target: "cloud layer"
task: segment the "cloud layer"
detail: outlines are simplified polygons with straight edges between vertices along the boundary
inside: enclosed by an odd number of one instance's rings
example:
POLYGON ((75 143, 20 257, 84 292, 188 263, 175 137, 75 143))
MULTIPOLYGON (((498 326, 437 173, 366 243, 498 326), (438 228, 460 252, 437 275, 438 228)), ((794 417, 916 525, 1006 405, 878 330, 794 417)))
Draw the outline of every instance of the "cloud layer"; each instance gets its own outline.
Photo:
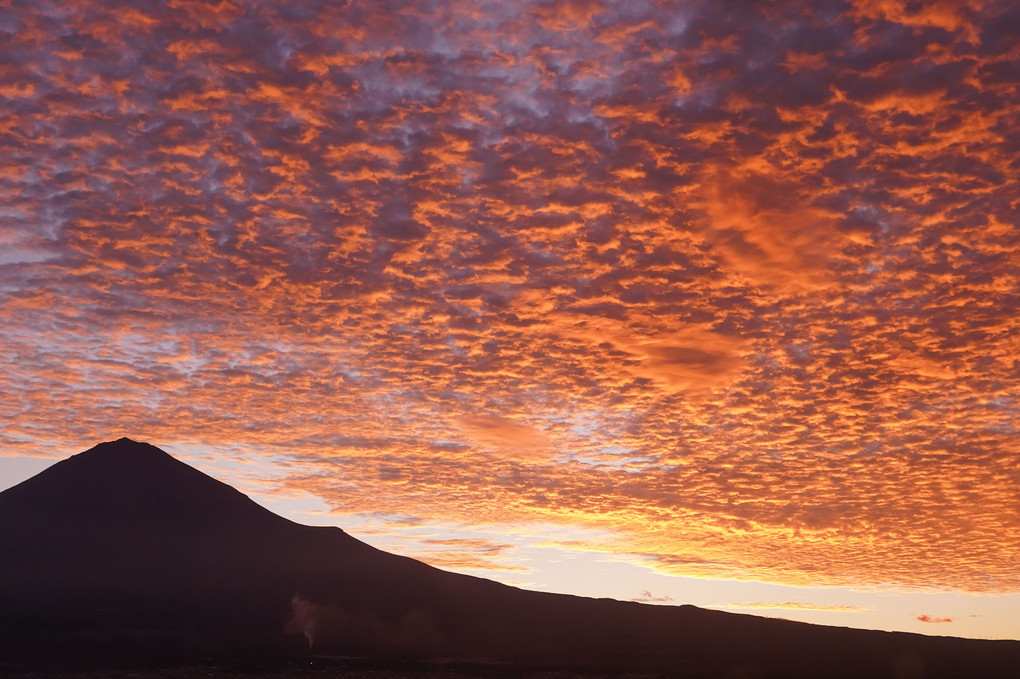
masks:
MULTIPOLYGON (((255 2, 6 2, 0 17, 0 196, 0 444, 6 452, 69 451, 124 434, 158 443, 202 444, 253 461, 273 455, 289 486, 322 495, 338 512, 374 512, 469 524, 559 523, 613 531, 612 549, 668 572, 806 583, 1018 591, 1020 554, 1020 232, 1017 228, 1020 11, 1010 2, 824 2, 789 11, 764 2, 729 9, 712 2, 255 2)), ((446 559, 480 549, 483 556, 502 546, 435 543, 446 559)))

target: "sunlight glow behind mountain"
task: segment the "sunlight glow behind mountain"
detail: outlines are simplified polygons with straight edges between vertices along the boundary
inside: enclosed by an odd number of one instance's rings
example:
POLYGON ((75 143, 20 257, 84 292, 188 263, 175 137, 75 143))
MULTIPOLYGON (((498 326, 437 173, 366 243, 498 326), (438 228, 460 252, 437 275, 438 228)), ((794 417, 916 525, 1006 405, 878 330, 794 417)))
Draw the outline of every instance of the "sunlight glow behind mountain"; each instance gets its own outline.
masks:
POLYGON ((747 4, 732 10, 713 2, 256 2, 252 0, 106 2, 10 2, 2 17, 0 159, 0 455, 62 457, 84 443, 124 433, 187 456, 268 503, 313 499, 322 521, 440 564, 537 586, 730 606, 802 603, 780 615, 875 627, 1020 638, 1015 614, 1020 593, 1020 230, 1016 225, 1020 8, 1009 2, 747 4))

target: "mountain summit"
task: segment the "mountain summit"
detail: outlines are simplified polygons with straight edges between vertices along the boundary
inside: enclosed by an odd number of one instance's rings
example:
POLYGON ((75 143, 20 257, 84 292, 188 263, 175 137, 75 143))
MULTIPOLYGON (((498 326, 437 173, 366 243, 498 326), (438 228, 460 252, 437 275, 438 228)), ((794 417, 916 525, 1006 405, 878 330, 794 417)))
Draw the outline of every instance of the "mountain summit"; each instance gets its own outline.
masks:
POLYGON ((970 640, 833 628, 684 607, 668 607, 525 591, 483 579, 444 572, 413 560, 381 552, 334 528, 302 526, 275 515, 233 489, 149 445, 122 438, 74 455, 0 495, 0 658, 30 661, 60 658, 106 662, 132 660, 184 661, 213 656, 234 658, 270 654, 286 657, 325 653, 389 659, 453 658, 508 663, 523 667, 620 670, 690 676, 831 677, 920 677, 1013 676, 1020 665, 1020 642, 970 640))
POLYGON ((49 517, 62 522, 73 514, 77 523, 91 522, 107 525, 147 524, 165 529, 171 525, 194 528, 209 522, 236 522, 281 519, 234 489, 177 460, 157 447, 125 438, 114 441, 103 443, 58 463, 30 479, 0 495, 0 513, 7 507, 21 511, 23 516, 49 517))

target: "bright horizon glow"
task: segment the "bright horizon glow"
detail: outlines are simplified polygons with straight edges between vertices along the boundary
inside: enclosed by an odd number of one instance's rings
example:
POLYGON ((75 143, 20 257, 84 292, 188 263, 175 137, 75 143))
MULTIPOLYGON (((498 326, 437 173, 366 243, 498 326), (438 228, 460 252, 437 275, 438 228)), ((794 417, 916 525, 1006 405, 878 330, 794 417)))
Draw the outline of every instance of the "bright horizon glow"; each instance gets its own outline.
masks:
POLYGON ((127 7, 55 0, 10 7, 2 19, 0 158, 0 474, 18 475, 120 435, 153 443, 294 516, 329 522, 382 547, 440 565, 544 589, 715 606, 834 624, 1020 640, 1020 519, 1020 230, 1017 226, 1020 9, 1005 0, 897 5, 867 0, 776 8, 750 3, 734 14, 714 2, 566 0, 407 2, 398 13, 377 2, 140 0, 127 7))
MULTIPOLYGON (((244 465, 218 465, 211 450, 198 450, 189 455, 181 451, 173 452, 179 459, 242 490, 265 508, 300 524, 341 527, 349 534, 379 549, 415 558, 442 569, 494 580, 526 589, 663 605, 692 605, 726 611, 826 625, 990 639, 1020 639, 1020 623, 1014 614, 1020 604, 1020 594, 985 596, 922 590, 867 590, 833 587, 796 587, 764 582, 680 577, 659 573, 638 559, 622 557, 609 551, 564 547, 557 542, 596 543, 606 537, 549 526, 486 526, 418 524, 396 517, 333 513, 320 497, 270 490, 279 481, 269 477, 260 480, 244 471, 244 465), (939 610, 940 616, 917 612, 939 610)), ((59 460, 23 458, 0 458, 0 491, 17 484, 59 460)))

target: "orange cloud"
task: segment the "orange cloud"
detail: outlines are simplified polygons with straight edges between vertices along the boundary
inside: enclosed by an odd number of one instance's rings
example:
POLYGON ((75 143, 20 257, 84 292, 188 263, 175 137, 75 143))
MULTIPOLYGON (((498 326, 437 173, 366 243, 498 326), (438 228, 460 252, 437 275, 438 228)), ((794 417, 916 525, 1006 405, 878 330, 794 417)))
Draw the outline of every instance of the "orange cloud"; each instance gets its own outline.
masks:
POLYGON ((425 539, 420 541, 419 546, 403 553, 440 568, 482 571, 527 572, 528 569, 509 562, 508 558, 513 549, 511 545, 497 543, 483 539, 425 539))
POLYGON ((834 605, 818 604, 803 602, 786 602, 782 603, 760 602, 751 603, 729 604, 727 608, 759 610, 776 609, 806 611, 837 612, 837 613, 852 612, 859 612, 870 610, 868 607, 864 607, 843 605, 834 605))
POLYGON ((469 438, 473 443, 483 449, 489 449, 508 456, 524 460, 531 459, 542 459, 553 453, 551 440, 542 432, 526 424, 519 423, 509 418, 490 415, 469 415, 460 419, 458 426, 469 438))
POLYGON ((180 1, 171 16, 143 2, 126 14, 94 2, 25 5, 12 10, 0 29, 16 60, 2 65, 0 256, 0 454, 66 454, 120 434, 178 447, 211 449, 280 484, 315 493, 341 515, 377 512, 445 522, 560 525, 602 536, 591 546, 667 573, 805 584, 1009 591, 1020 589, 1018 375, 1016 164, 1015 10, 1000 3, 936 3, 916 8, 864 0, 825 14, 809 6, 724 13, 714 3, 408 3, 398 17, 371 4, 262 4, 256 9, 180 1))

